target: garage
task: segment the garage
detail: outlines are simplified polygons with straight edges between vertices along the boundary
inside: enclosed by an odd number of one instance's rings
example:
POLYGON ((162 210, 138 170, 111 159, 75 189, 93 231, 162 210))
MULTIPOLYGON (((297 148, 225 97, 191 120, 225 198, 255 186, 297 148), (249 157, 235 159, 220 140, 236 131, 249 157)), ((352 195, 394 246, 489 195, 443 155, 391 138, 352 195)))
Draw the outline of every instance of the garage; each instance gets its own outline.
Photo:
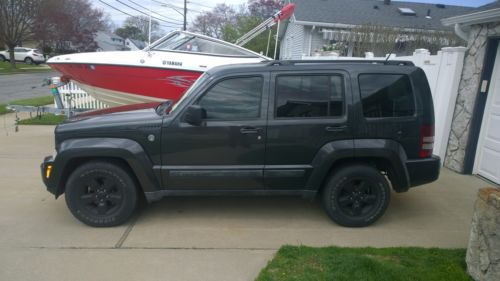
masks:
POLYGON ((497 47, 496 57, 490 82, 490 86, 487 92, 486 104, 479 138, 477 158, 476 161, 476 173, 496 183, 500 183, 500 99, 500 48, 497 47))
POLYGON ((442 24, 454 27, 455 33, 466 42, 467 49, 461 74, 456 101, 450 100, 455 106, 446 152, 443 162, 444 166, 460 173, 471 174, 476 174, 500 186, 500 50, 499 46, 500 38, 500 1, 496 1, 474 10, 470 13, 443 19, 442 24))

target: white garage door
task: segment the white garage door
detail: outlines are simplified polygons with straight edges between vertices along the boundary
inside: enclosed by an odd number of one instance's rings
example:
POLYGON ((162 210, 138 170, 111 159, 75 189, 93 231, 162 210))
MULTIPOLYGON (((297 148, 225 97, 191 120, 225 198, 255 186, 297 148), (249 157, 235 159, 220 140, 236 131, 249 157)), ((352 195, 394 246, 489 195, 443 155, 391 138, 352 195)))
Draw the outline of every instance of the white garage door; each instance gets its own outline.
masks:
POLYGON ((478 174, 496 183, 500 184, 500 46, 497 51, 495 64, 491 79, 485 110, 481 130, 478 149, 479 154, 476 163, 476 170, 478 174))

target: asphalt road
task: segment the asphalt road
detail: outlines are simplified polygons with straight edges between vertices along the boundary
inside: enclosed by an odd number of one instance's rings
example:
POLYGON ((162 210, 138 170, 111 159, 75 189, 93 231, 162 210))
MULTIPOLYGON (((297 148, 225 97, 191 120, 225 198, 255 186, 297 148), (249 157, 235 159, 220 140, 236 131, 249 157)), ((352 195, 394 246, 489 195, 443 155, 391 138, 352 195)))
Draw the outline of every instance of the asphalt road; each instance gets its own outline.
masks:
POLYGON ((40 73, 20 74, 4 75, 0 75, 0 104, 4 104, 14 100, 36 97, 45 96, 50 95, 50 91, 48 87, 42 85, 44 79, 50 77, 59 76, 58 72, 42 72, 40 73))

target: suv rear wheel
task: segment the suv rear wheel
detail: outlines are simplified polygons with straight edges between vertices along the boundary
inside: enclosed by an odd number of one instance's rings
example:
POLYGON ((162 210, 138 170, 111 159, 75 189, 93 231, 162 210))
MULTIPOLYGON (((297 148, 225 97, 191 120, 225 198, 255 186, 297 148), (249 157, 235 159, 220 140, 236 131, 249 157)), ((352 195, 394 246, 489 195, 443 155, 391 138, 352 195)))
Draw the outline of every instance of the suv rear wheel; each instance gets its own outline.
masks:
POLYGON ((388 183, 385 177, 375 168, 365 165, 349 165, 335 171, 324 188, 322 196, 322 202, 325 210, 332 220, 341 225, 351 227, 358 227, 367 226, 373 223, 384 214, 390 200, 390 191, 388 183))
POLYGON ((129 219, 135 210, 137 203, 137 190, 135 182, 125 170, 118 165, 104 162, 89 162, 77 168, 71 175, 67 182, 65 193, 66 204, 75 217, 84 223, 91 226, 104 227, 119 225, 123 223, 129 219))
POLYGON ((26 57, 24 60, 25 63, 30 65, 34 63, 33 59, 29 57, 26 57))
POLYGON ((0 62, 4 62, 7 61, 6 57, 2 55, 0 55, 0 62))

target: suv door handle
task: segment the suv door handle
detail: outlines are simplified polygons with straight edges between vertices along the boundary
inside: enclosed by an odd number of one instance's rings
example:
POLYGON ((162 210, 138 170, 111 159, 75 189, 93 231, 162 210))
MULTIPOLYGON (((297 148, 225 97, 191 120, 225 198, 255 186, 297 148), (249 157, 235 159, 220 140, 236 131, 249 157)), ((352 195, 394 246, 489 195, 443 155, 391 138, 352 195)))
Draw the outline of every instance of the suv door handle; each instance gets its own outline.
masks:
POLYGON ((256 134, 262 129, 251 127, 244 127, 240 129, 240 133, 243 134, 256 134))
POLYGON ((329 132, 336 132, 345 131, 347 128, 347 126, 343 125, 331 125, 333 126, 329 126, 325 127, 325 130, 329 132))

